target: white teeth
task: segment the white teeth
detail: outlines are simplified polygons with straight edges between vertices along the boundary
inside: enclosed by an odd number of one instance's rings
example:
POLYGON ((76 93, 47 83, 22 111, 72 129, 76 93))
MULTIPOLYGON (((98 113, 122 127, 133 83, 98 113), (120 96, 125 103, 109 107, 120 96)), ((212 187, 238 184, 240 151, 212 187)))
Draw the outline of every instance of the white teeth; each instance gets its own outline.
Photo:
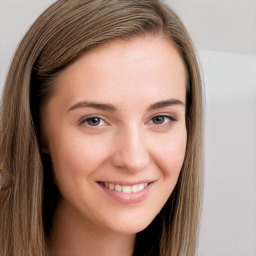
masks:
MULTIPOLYGON (((132 192, 134 193, 140 191, 140 185, 138 184, 134 185, 132 187, 132 192)), ((144 189, 144 184, 143 187, 144 189)))
POLYGON ((144 187, 145 189, 144 184, 140 184, 138 189, 139 191, 144 189, 144 187))
POLYGON ((107 187, 111 190, 114 190, 115 188, 116 187, 112 184, 103 183, 105 184, 105 187, 107 187), (106 186, 106 184, 107 184, 107 185, 106 186))
POLYGON ((122 192, 125 193, 131 193, 132 191, 132 187, 130 186, 123 186, 122 188, 122 192))
POLYGON ((117 184, 113 184, 104 182, 100 182, 103 186, 111 190, 114 190, 119 192, 128 193, 135 193, 141 191, 148 186, 148 183, 134 184, 136 185, 128 186, 124 186, 117 184))
POLYGON ((119 192, 123 191, 122 190, 122 186, 120 185, 115 185, 115 190, 119 192))

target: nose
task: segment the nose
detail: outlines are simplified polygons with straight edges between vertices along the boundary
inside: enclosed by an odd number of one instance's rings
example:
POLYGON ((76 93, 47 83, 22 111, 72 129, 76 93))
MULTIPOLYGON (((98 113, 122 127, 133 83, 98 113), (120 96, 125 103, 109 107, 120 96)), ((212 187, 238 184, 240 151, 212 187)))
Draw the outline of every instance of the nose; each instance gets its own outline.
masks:
POLYGON ((112 162, 114 166, 130 172, 137 172, 146 168, 149 163, 150 159, 149 153, 147 149, 145 141, 143 132, 137 127, 133 127, 124 131, 120 131, 118 136, 116 138, 115 148, 115 152, 112 158, 112 162))

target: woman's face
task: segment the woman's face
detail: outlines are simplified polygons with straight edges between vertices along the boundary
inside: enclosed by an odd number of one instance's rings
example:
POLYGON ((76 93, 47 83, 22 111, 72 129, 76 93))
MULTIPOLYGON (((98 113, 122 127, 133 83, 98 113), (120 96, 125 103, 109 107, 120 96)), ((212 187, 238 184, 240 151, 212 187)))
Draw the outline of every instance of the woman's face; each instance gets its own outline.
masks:
POLYGON ((96 227, 124 234, 131 234, 142 230, 147 227, 163 207, 175 187, 184 160, 187 138, 185 119, 186 84, 185 68, 181 58, 170 42, 160 37, 147 36, 127 41, 115 41, 89 52, 65 69, 57 78, 55 91, 45 108, 42 125, 43 129, 45 150, 51 157, 57 186, 61 195, 58 207, 80 223, 89 223, 96 227))

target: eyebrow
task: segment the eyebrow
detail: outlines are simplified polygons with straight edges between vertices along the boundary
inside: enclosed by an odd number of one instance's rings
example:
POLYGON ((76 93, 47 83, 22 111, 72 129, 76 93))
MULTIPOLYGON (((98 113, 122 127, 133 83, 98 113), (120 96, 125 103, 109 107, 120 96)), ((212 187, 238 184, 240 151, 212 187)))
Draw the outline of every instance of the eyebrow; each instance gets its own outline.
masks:
MULTIPOLYGON (((67 110, 69 111, 80 108, 89 107, 98 109, 111 112, 117 112, 117 108, 114 105, 110 104, 106 104, 97 102, 87 101, 82 101, 77 103, 67 110)), ((153 104, 148 107, 148 110, 152 110, 166 107, 176 105, 185 106, 185 103, 180 100, 176 99, 167 99, 169 100, 164 100, 153 104)))
POLYGON ((81 101, 83 102, 79 102, 74 105, 70 108, 67 110, 69 111, 79 108, 89 107, 98 109, 112 112, 116 112, 117 110, 115 106, 111 104, 106 104, 95 102, 85 101, 81 101))
POLYGON ((149 106, 148 110, 152 110, 160 108, 164 108, 164 107, 176 105, 185 106, 185 103, 183 101, 176 99, 167 99, 169 100, 164 100, 153 104, 149 106))

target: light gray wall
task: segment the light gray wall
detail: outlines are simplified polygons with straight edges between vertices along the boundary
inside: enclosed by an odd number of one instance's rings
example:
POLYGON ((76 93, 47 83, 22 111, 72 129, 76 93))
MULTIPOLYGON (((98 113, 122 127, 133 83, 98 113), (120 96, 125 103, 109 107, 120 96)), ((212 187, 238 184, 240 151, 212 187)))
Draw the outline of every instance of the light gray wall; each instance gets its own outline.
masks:
POLYGON ((166 0, 179 14, 182 19, 191 33, 197 46, 199 49, 219 51, 244 54, 256 54, 256 0, 174 0, 166 0))
POLYGON ((206 172, 205 195, 203 211, 201 239, 200 240, 200 256, 256 256, 256 60, 255 56, 243 55, 211 51, 200 51, 200 56, 205 75, 206 97, 206 172))
POLYGON ((14 52, 19 42, 30 26, 41 13, 45 9, 52 3, 55 1, 51 0, 42 0, 44 1, 36 0, 0 0, 0 94, 3 87, 7 71, 14 52))
MULTIPOLYGON (((256 250, 256 0, 166 0, 178 13, 187 27, 195 43, 204 75, 206 99, 206 167, 205 190, 199 250, 198 256, 256 256, 256 250)), ((54 0, 0 0, 0 89, 2 88, 8 67, 15 48, 22 36, 41 11, 47 7, 54 0)))

